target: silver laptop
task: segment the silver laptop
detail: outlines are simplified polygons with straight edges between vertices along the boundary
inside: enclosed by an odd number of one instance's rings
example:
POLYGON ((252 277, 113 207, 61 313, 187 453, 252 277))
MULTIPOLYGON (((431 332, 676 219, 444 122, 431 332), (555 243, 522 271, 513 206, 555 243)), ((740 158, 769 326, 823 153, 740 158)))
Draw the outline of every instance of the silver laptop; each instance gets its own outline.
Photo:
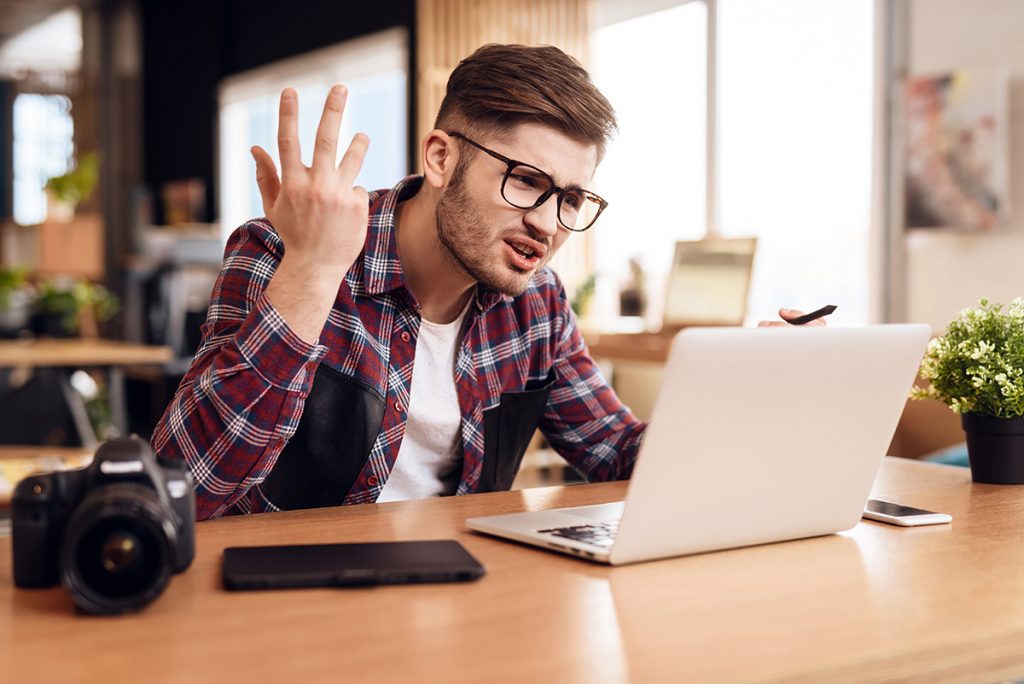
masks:
POLYGON ((930 336, 929 326, 913 324, 839 328, 689 328, 674 338, 654 411, 643 441, 624 502, 467 519, 470 529, 602 562, 620 564, 823 535, 852 528, 859 521, 884 454, 894 432, 930 336))

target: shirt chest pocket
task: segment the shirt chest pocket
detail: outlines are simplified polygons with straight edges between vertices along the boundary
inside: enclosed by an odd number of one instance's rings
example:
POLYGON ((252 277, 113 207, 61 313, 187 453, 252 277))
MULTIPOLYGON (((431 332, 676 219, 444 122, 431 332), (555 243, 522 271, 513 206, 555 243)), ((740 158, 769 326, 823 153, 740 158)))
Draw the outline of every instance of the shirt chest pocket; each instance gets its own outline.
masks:
POLYGON ((264 495, 279 508, 289 510, 340 505, 354 484, 366 461, 380 430, 385 410, 385 399, 373 389, 331 367, 321 364, 316 374, 313 386, 307 398, 298 428, 281 453, 274 468, 261 485, 264 495))
POLYGON ((498 405, 483 411, 485 448, 481 476, 476 491, 480 492, 509 490, 519 468, 528 445, 542 418, 552 387, 557 377, 552 369, 543 380, 530 380, 522 392, 507 392, 502 394, 498 405))

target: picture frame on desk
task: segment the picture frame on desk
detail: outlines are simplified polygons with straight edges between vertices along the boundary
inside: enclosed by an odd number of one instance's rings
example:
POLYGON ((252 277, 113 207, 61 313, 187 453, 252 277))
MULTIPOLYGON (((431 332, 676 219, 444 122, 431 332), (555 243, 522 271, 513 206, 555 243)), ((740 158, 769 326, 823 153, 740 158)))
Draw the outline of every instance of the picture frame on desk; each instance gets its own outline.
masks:
POLYGON ((663 331, 671 331, 693 326, 741 326, 745 320, 757 240, 756 237, 728 238, 710 237, 700 240, 676 242, 670 271, 668 275, 662 323, 663 331))

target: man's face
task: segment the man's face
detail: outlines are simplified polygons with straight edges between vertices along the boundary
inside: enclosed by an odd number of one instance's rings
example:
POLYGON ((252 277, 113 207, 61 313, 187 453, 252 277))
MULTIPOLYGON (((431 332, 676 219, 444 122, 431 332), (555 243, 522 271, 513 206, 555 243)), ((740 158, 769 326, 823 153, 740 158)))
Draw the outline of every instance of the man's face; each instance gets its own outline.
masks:
MULTIPOLYGON (((436 213, 439 240, 455 265, 477 281, 513 297, 523 293, 534 273, 546 264, 569 236, 569 232, 557 222, 557 195, 553 194, 542 206, 530 210, 515 208, 502 198, 501 186, 507 165, 479 150, 474 155, 468 143, 452 138, 452 144, 461 146, 460 154, 472 154, 468 164, 460 164, 439 201, 436 213)), ((525 122, 511 129, 509 137, 497 138, 483 135, 477 142, 511 159, 535 166, 550 175, 559 187, 588 187, 597 165, 597 147, 576 141, 553 129, 525 122)))

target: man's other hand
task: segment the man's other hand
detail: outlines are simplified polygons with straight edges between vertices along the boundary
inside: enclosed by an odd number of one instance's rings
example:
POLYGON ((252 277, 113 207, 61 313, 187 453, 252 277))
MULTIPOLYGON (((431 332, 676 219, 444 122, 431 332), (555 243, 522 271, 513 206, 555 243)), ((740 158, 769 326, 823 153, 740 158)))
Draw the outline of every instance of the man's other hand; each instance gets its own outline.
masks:
POLYGON ((801 326, 794 326, 786 321, 798 318, 805 313, 801 311, 792 309, 782 308, 778 312, 782 321, 770 320, 763 320, 758 323, 758 327, 800 327, 825 326, 826 324, 824 317, 816 319, 801 326))

